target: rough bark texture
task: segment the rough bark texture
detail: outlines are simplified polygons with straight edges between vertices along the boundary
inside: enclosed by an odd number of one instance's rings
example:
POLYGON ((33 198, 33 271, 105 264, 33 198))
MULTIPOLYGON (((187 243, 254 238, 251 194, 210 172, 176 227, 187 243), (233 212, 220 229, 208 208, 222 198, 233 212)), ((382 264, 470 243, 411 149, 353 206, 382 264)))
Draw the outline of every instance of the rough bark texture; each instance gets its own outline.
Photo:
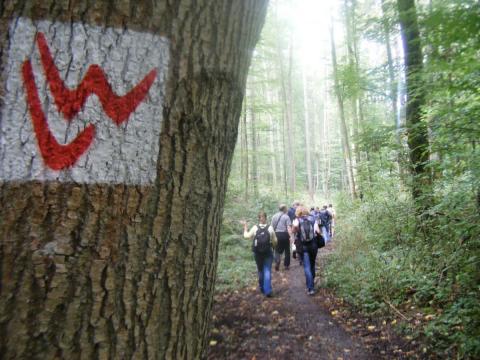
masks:
POLYGON ((428 133, 426 124, 422 120, 421 109, 425 102, 425 88, 422 84, 421 78, 423 69, 423 57, 415 4, 414 0, 397 0, 403 44, 405 63, 407 97, 406 116, 406 123, 410 158, 413 177, 412 193, 415 200, 420 200, 425 204, 429 204, 429 186, 431 182, 431 177, 429 170, 426 166, 430 156, 429 151, 428 133), (428 199, 421 199, 426 195, 428 199))
MULTIPOLYGON (((144 358, 194 359, 202 357, 210 315, 216 269, 219 232, 225 192, 234 147, 249 61, 263 22, 267 1, 254 0, 180 1, 69 1, 55 0, 21 1, 1 1, 0 8, 0 100, 7 90, 5 85, 9 22, 19 17, 67 23, 79 22, 104 27, 126 28, 166 36, 170 42, 170 58, 158 155, 156 181, 150 186, 69 183, 65 182, 0 182, 0 353, 2 358, 54 359, 95 359, 144 358)), ((1 118, 4 127, 9 119, 1 118)))

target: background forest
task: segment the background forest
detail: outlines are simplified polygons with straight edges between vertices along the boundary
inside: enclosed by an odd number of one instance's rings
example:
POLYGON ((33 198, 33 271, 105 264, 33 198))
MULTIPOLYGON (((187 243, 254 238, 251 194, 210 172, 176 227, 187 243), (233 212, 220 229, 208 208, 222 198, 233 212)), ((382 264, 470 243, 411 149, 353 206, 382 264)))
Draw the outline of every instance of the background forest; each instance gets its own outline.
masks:
POLYGON ((297 199, 309 206, 333 202, 338 216, 336 249, 323 272, 322 286, 330 287, 359 310, 371 315, 397 313, 405 320, 396 327, 410 336, 422 338, 433 351, 448 358, 480 358, 480 120, 480 6, 476 0, 391 1, 387 0, 348 0, 335 2, 272 0, 261 39, 254 52, 238 134, 238 140, 231 171, 223 225, 217 284, 219 290, 248 284, 255 276, 248 242, 242 239, 239 219, 247 219, 253 224, 261 207, 271 216, 281 201, 288 204, 297 199), (410 61, 420 60, 405 67, 406 51, 401 43, 406 33, 410 38, 410 61), (406 12, 398 14, 402 5, 406 12))

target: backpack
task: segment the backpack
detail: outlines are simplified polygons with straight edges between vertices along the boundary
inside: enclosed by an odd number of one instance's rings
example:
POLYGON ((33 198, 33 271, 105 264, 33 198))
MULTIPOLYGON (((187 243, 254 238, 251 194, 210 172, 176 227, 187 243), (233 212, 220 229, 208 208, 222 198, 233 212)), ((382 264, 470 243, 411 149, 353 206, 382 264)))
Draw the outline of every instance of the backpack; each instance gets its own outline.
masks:
POLYGON ((271 245, 270 234, 268 230, 268 225, 262 228, 261 227, 257 225, 258 228, 256 234, 254 238, 254 241, 253 248, 255 252, 261 254, 266 253, 271 249, 271 245))
POLYGON ((330 224, 331 217, 330 213, 326 210, 321 210, 319 214, 319 218, 321 221, 321 226, 328 226, 329 222, 330 224))
POLYGON ((299 219, 299 232, 298 232, 301 242, 306 243, 311 243, 313 239, 314 240, 315 236, 314 229, 314 223, 313 223, 307 219, 303 218, 305 219, 299 219))

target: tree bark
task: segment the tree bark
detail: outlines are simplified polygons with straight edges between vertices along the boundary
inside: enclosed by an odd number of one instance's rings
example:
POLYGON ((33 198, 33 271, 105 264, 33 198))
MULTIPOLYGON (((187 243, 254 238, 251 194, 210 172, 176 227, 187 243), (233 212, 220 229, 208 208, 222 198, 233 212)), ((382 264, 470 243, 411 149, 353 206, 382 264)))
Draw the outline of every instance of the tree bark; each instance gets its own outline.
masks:
POLYGON ((331 51, 332 61, 334 76, 334 86, 339 110, 340 120, 340 125, 341 139, 345 164, 346 176, 347 176, 349 191, 352 197, 355 198, 356 196, 355 180, 353 172, 353 168, 351 151, 349 139, 349 134, 345 116, 344 102, 342 94, 338 77, 337 64, 336 52, 333 31, 332 27, 330 32, 331 42, 331 51))
POLYGON ((430 156, 429 151, 428 133, 426 124, 422 122, 421 109, 425 102, 425 87, 423 86, 421 78, 423 69, 423 57, 420 37, 414 0, 397 0, 402 37, 405 63, 407 100, 406 113, 406 124, 408 141, 409 153, 413 178, 412 185, 412 194, 414 199, 424 205, 429 204, 431 177, 427 164, 430 156))
POLYGON ((303 93, 304 116, 304 120, 305 144, 305 150, 307 178, 307 182, 309 198, 313 202, 314 195, 314 191, 312 179, 311 153, 310 150, 311 146, 310 135, 311 137, 310 129, 309 112, 307 94, 307 80, 305 70, 305 66, 303 63, 302 71, 303 93))
MULTIPOLYGON (((161 111, 152 115, 161 125, 157 152, 150 153, 152 161, 156 160, 154 181, 141 184, 67 181, 70 170, 56 172, 49 169, 46 173, 60 174, 57 180, 39 180, 30 175, 21 180, 11 180, 2 175, 16 170, 15 165, 3 162, 0 175, 0 352, 5 359, 108 359, 122 358, 151 359, 197 359, 202 357, 206 344, 216 271, 219 234, 225 194, 251 55, 263 23, 268 1, 246 0, 195 2, 190 0, 168 1, 83 1, 73 2, 56 0, 20 1, 3 1, 0 10, 0 79, 1 119, 0 142, 9 141, 5 136, 11 117, 4 111, 9 104, 4 100, 11 89, 7 67, 11 61, 24 62, 24 58, 15 59, 11 32, 19 18, 31 19, 36 26, 42 21, 100 28, 103 35, 109 27, 119 29, 117 38, 110 46, 118 46, 127 31, 163 36, 168 40, 169 59, 161 111)), ((69 70, 64 49, 56 48, 63 34, 57 33, 49 45, 63 77, 69 70)), ((120 60, 127 89, 131 87, 127 76, 141 59, 131 53, 120 60)), ((30 141, 36 149, 35 136, 31 133, 15 140, 26 147, 30 141)), ((37 57, 37 45, 31 43, 32 59, 37 57)), ((149 99, 156 94, 148 94, 145 106, 154 106, 149 99)), ((95 169, 91 169, 91 179, 95 180, 95 169)), ((105 140, 97 137, 95 145, 105 140)), ((41 157, 35 149, 35 159, 41 157)))

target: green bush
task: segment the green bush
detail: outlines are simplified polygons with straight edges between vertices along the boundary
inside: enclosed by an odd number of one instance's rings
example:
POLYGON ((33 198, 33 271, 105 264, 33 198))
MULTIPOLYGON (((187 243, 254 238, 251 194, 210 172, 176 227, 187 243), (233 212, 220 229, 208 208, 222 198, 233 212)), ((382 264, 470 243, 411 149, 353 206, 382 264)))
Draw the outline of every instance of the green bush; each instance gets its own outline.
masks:
POLYGON ((338 250, 328 259, 325 274, 325 285, 333 288, 343 297, 360 310, 369 314, 387 314, 394 307, 409 310, 413 305, 415 310, 425 314, 433 314, 432 321, 416 326, 407 323, 405 328, 413 334, 425 334, 428 343, 435 352, 447 357, 478 358, 480 353, 480 217, 472 199, 471 182, 465 178, 457 178, 444 188, 437 188, 435 203, 421 219, 415 217, 410 199, 393 187, 384 186, 382 190, 364 197, 362 202, 339 201, 336 244, 338 250))

